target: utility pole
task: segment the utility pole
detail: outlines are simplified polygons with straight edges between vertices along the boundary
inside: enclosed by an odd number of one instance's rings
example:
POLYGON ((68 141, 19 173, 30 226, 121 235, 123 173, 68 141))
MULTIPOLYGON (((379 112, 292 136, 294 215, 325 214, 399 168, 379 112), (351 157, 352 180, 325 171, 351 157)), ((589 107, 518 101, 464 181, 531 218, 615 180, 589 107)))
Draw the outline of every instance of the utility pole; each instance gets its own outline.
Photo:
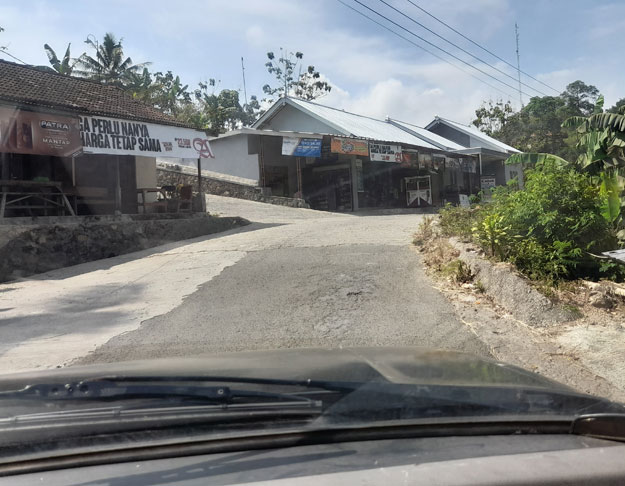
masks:
POLYGON ((242 56, 241 58, 242 74, 243 82, 244 98, 245 102, 245 106, 247 106, 248 103, 247 98, 246 87, 245 72, 244 63, 244 59, 242 56))
POLYGON ((518 25, 515 21, 516 50, 517 62, 517 68, 519 88, 519 96, 521 107, 522 109, 523 107, 522 91, 521 84, 521 74, 520 65, 519 42, 519 38, 518 25))

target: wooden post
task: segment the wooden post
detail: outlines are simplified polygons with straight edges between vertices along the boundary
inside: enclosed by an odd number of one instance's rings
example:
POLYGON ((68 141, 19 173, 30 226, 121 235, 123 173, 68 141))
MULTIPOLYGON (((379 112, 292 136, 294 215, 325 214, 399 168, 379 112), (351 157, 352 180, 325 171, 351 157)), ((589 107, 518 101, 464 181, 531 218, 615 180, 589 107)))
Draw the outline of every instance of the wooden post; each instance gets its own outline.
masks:
POLYGON ((264 188, 266 183, 265 173, 264 158, 264 150, 263 137, 261 134, 259 137, 259 158, 260 180, 260 185, 263 189, 264 188))
POLYGON ((121 188, 120 167, 120 163, 119 156, 115 156, 116 166, 116 173, 115 196, 115 215, 122 215, 122 203, 121 188))
POLYGON ((202 186, 201 162, 201 159, 202 158, 198 157, 197 165, 198 171, 198 191, 200 202, 200 212, 206 212, 206 206, 205 199, 202 186))
POLYGON ((301 162, 301 157, 297 157, 296 159, 297 169, 297 180, 299 197, 303 199, 303 185, 302 181, 301 162))
POLYGON ((71 159, 72 173, 72 186, 75 187, 76 185, 76 180, 75 161, 75 155, 72 155, 71 159))

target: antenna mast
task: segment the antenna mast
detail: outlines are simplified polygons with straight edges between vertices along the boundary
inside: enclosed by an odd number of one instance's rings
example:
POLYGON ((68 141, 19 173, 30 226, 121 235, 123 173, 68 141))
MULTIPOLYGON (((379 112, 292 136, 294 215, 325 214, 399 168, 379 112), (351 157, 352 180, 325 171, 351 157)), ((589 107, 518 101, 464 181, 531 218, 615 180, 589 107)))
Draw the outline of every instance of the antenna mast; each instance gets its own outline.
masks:
POLYGON ((245 76, 244 59, 242 56, 241 58, 242 74, 243 81, 244 99, 245 101, 245 105, 246 107, 248 103, 247 99, 246 86, 245 76))
POLYGON ((519 97, 521 105, 521 109, 524 105, 523 104, 522 94, 521 81, 520 58, 519 49, 519 36, 518 25, 515 21, 516 50, 517 62, 517 68, 519 88, 519 97))

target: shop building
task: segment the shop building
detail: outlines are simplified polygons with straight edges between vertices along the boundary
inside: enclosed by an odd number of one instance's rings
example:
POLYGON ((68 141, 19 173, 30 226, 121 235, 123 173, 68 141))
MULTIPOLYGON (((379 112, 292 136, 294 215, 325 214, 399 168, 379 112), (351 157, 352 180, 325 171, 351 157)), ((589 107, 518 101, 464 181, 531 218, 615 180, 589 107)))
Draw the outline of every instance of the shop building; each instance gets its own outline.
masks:
POLYGON ((389 119, 380 120, 351 113, 307 101, 290 98, 284 98, 277 101, 253 126, 227 133, 211 140, 215 158, 207 161, 206 168, 230 176, 254 179, 262 190, 277 196, 303 198, 312 208, 333 211, 351 211, 364 208, 396 208, 434 206, 465 201, 480 188, 478 156, 457 153, 463 146, 420 127, 399 127, 389 119))
POLYGON ((520 187, 524 187, 523 170, 518 164, 506 165, 505 160, 511 155, 520 151, 483 133, 475 127, 465 125, 440 117, 436 118, 424 128, 461 146, 456 152, 477 157, 480 168, 481 177, 480 182, 481 189, 486 190, 495 186, 503 185, 513 179, 517 180, 520 187))
POLYGON ((156 157, 182 157, 200 159, 213 156, 205 133, 194 130, 152 107, 134 99, 118 88, 0 60, 0 184, 0 218, 13 217, 137 213, 150 207, 142 202, 153 202, 156 198, 156 157))

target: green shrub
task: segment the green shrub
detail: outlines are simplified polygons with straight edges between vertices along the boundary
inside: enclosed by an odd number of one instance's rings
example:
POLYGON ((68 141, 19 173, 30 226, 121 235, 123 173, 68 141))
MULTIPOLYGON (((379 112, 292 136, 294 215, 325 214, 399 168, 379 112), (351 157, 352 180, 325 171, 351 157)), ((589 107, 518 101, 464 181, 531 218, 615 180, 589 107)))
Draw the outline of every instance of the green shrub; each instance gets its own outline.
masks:
POLYGON ((566 280, 607 278, 618 281, 625 280, 625 265, 600 259, 593 256, 617 247, 618 243, 614 228, 602 215, 602 209, 605 205, 605 196, 587 174, 545 162, 540 168, 526 171, 525 189, 519 190, 512 184, 494 189, 491 202, 470 208, 447 206, 440 210, 440 225, 443 235, 474 239, 487 253, 500 260, 514 263, 519 270, 532 279, 553 285, 566 280))
POLYGON ((473 208, 466 208, 458 206, 447 205, 439 211, 440 218, 439 222, 442 234, 445 236, 457 236, 463 238, 470 238, 472 234, 472 228, 476 222, 479 213, 479 209, 473 208))
POLYGON ((474 226, 474 237, 488 253, 500 259, 514 263, 519 270, 531 278, 555 284, 559 281, 580 278, 598 278, 609 274, 618 279, 618 269, 608 265, 601 266, 599 260, 591 255, 615 247, 616 241, 609 224, 601 214, 603 200, 598 188, 587 175, 545 163, 540 169, 527 171, 525 190, 516 190, 512 187, 496 188, 492 202, 483 208, 480 224, 474 226))

